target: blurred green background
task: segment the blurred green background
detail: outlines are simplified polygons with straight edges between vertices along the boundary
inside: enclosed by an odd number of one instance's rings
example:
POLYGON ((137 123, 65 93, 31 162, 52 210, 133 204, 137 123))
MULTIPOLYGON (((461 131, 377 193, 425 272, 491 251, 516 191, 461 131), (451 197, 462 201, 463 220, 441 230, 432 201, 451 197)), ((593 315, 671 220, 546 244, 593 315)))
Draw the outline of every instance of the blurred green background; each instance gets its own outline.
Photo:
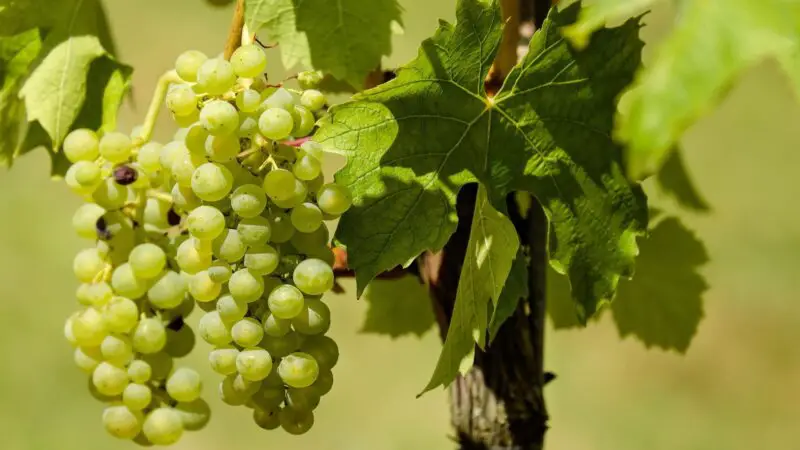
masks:
MULTIPOLYGON (((800 108, 786 82, 769 62, 748 72, 717 111, 692 128, 683 141, 689 169, 714 210, 702 216, 681 212, 668 200, 655 195, 654 204, 678 215, 706 244, 712 261, 702 270, 712 288, 704 296, 705 317, 687 355, 647 349, 631 338, 621 341, 609 316, 583 330, 548 331, 546 367, 559 375, 545 390, 552 420, 547 442, 550 450, 800 449, 800 331, 800 186, 796 172, 800 164, 800 108)), ((0 175, 0 215, 4 218, 0 235, 0 352, 5 362, 0 368, 0 448, 7 450, 47 450, 58 449, 109 450, 133 447, 106 435, 100 423, 101 405, 87 394, 85 376, 73 367, 71 349, 62 337, 63 321, 75 307, 71 263, 74 252, 87 244, 74 236, 69 221, 78 201, 62 183, 49 180, 46 152, 36 151, 0 175)), ((447 401, 444 390, 415 399, 433 369, 440 348, 436 332, 396 338, 360 333, 369 303, 355 300, 353 283, 344 282, 348 294, 330 297, 334 321, 332 332, 343 352, 333 391, 319 407, 316 426, 304 437, 257 430, 245 409, 225 406, 216 399, 214 376, 206 368, 204 343, 184 363, 206 371, 205 396, 211 400, 215 415, 206 431, 187 434, 175 449, 303 448, 322 450, 453 449, 449 435, 447 401)), ((222 49, 231 9, 214 9, 199 0, 106 1, 122 60, 134 66, 134 96, 122 115, 123 128, 129 129, 142 117, 157 76, 170 66, 178 53, 191 47, 213 54, 222 49)), ((420 40, 432 33, 439 18, 453 19, 454 0, 404 0, 406 33, 395 37, 390 67, 413 58, 420 40)), ((669 29, 673 11, 664 6, 647 16, 643 36, 654 43, 669 29)), ((285 74, 276 50, 271 50, 270 72, 276 80, 285 74)), ((172 134, 165 118, 157 134, 164 140, 172 134)))

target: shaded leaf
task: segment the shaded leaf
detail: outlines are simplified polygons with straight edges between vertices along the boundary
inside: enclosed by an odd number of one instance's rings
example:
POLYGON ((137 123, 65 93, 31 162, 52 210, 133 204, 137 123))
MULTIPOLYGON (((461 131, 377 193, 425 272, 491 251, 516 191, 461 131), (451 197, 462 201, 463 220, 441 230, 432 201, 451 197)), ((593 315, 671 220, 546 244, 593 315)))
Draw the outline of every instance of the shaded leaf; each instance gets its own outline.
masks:
POLYGON ((473 341, 483 348, 485 344, 490 298, 496 308, 519 247, 519 240, 513 223, 504 215, 493 208, 487 197, 486 190, 479 185, 477 193, 470 234, 463 265, 461 270, 452 317, 442 351, 433 374, 423 393, 441 385, 448 385, 460 371, 467 370, 471 365, 463 363, 474 348, 473 341))
POLYGON ((0 165, 10 166, 18 153, 24 141, 27 128, 27 123, 24 104, 19 98, 19 92, 30 65, 37 57, 41 49, 41 39, 38 29, 33 29, 15 36, 0 38, 0 76, 2 76, 2 88, 0 88, 0 165))
POLYGON ((675 199, 682 207, 699 212, 706 212, 710 211, 710 206, 697 189, 692 181, 686 168, 680 151, 674 151, 667 158, 664 164, 657 174, 656 179, 661 190, 675 199))
POLYGON ((393 338, 409 335, 422 336, 435 325, 430 295, 426 287, 414 276, 406 276, 399 279, 387 280, 377 279, 372 282, 364 292, 363 298, 369 305, 361 331, 362 333, 388 335, 393 338))
POLYGON ((709 288, 705 280, 698 271, 709 259, 704 245, 675 217, 666 217, 654 228, 648 237, 640 240, 641 253, 637 260, 637 271, 632 280, 624 280, 620 285, 618 296, 610 307, 621 337, 632 335, 649 347, 653 346, 683 353, 687 350, 703 316, 702 294, 709 288))
POLYGON ((619 278, 631 274, 636 249, 635 236, 645 229, 647 218, 644 193, 627 181, 620 164, 621 150, 610 137, 616 98, 640 62, 639 20, 632 20, 620 27, 598 32, 586 52, 577 52, 558 34, 561 27, 575 20, 577 5, 560 12, 553 10, 541 30, 534 35, 526 58, 511 72, 499 94, 489 99, 482 84, 501 41, 502 25, 497 1, 461 0, 458 5, 456 26, 442 22, 434 37, 424 41, 416 59, 399 70, 396 79, 356 96, 353 101, 332 108, 316 137, 323 144, 348 156, 348 164, 336 177, 354 193, 354 207, 341 219, 337 238, 347 245, 360 290, 379 273, 408 262, 424 250, 440 250, 456 228, 455 202, 456 194, 464 184, 480 180, 494 206, 504 208, 506 194, 517 189, 535 194, 544 207, 552 226, 551 264, 571 279, 573 294, 583 320, 592 315, 600 304, 612 298, 619 278))
POLYGON ((495 338, 503 323, 514 314, 520 299, 525 298, 529 295, 528 284, 528 261, 522 251, 519 251, 514 261, 499 299, 496 306, 493 310, 492 316, 489 323, 489 336, 490 342, 495 338))
POLYGON ((766 57, 782 58, 796 49, 800 30, 800 0, 705 0, 684 2, 672 32, 656 51, 654 60, 638 74, 633 85, 621 102, 616 136, 628 145, 629 173, 637 179, 655 172, 665 160, 682 134, 696 119, 710 111, 741 72, 766 57))
POLYGON ((577 48, 585 48, 589 41, 591 34, 604 26, 607 22, 629 18, 644 11, 644 10, 659 0, 596 0, 584 2, 576 23, 564 28, 564 35, 570 39, 577 48))
POLYGON ((379 66, 382 56, 391 54, 391 22, 400 21, 401 9, 396 0, 245 0, 246 21, 251 31, 263 29, 272 41, 279 42, 284 65, 289 68, 299 64, 326 72, 357 87, 363 86, 367 74, 379 66))

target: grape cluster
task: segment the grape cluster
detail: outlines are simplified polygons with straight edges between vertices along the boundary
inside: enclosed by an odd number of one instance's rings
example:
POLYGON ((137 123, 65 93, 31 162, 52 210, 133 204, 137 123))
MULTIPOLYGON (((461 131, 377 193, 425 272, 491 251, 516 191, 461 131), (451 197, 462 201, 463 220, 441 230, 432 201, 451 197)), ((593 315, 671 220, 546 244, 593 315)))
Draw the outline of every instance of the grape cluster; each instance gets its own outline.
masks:
POLYGON ((87 201, 74 214, 73 225, 78 234, 97 243, 75 255, 73 269, 80 283, 76 296, 83 309, 68 318, 64 333, 74 348, 75 364, 90 375, 90 393, 109 404, 101 417, 110 434, 145 445, 175 443, 184 431, 201 429, 211 417, 207 403, 200 398, 202 382, 198 372, 174 363, 193 349, 196 335, 185 320, 197 305, 203 312, 196 332, 214 347, 208 356, 211 367, 223 377, 218 390, 224 403, 252 408, 255 423, 266 430, 281 427, 292 435, 306 432, 314 423, 313 409, 333 385, 332 369, 338 360, 338 346, 326 333, 330 325, 330 310, 320 297, 334 286, 333 260, 326 221, 337 218, 351 206, 349 191, 322 178, 322 147, 308 138, 326 107, 325 97, 317 90, 294 91, 266 84, 264 50, 254 44, 238 48, 230 59, 210 58, 198 51, 187 51, 176 58, 175 80, 166 93, 166 105, 181 128, 167 145, 149 141, 140 135, 77 129, 64 140, 63 151, 72 164, 64 178, 69 187, 87 201))

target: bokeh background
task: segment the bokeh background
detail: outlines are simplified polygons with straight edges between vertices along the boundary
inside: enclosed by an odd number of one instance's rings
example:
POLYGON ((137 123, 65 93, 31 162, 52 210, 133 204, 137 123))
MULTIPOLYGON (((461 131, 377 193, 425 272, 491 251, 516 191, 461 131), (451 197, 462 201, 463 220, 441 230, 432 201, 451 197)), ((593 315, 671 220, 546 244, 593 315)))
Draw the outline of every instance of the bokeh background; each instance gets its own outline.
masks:
MULTIPOLYGON (((546 367, 559 375, 546 389, 552 427, 548 434, 549 450, 799 449, 800 445, 800 186, 800 107, 783 76, 768 62, 747 72, 718 110, 689 130, 683 141, 688 168, 714 211, 708 215, 687 214, 648 186, 658 207, 673 212, 706 243, 711 261, 702 271, 711 287, 704 297, 705 317, 687 354, 650 349, 630 338, 621 340, 609 316, 583 330, 547 331, 546 367)), ((73 367, 71 349, 62 337, 63 321, 74 308, 71 256, 86 244, 73 235, 69 220, 79 202, 62 183, 50 181, 46 152, 37 150, 0 175, 0 382, 0 448, 7 450, 113 450, 133 447, 106 435, 100 423, 101 405, 86 393, 86 377, 73 367)), ((355 300, 353 283, 345 282, 346 294, 330 297, 334 322, 331 334, 338 340, 342 353, 333 390, 320 406, 315 427, 301 438, 255 428, 246 409, 226 406, 216 399, 215 375, 206 368, 204 342, 184 363, 203 370, 208 380, 205 391, 215 415, 206 431, 188 434, 175 448, 195 450, 273 448, 372 450, 451 449, 446 392, 436 391, 415 399, 434 367, 440 346, 437 333, 429 330, 393 338, 362 332, 370 302, 355 300)), ((142 117, 157 76, 170 66, 178 53, 192 47, 214 55, 222 49, 231 10, 210 7, 201 0, 105 1, 122 60, 136 67, 133 96, 122 115, 122 125, 129 130, 142 117)), ((394 37, 394 52, 386 64, 394 67, 414 57, 420 40, 432 33, 439 18, 453 20, 455 0, 403 0, 405 33, 394 37)), ((669 29, 673 12, 667 4, 647 16, 643 36, 652 44, 669 29)), ((270 50, 270 72, 276 80, 285 73, 276 50, 270 50)), ((157 135, 166 140, 173 132, 164 119, 157 135)))

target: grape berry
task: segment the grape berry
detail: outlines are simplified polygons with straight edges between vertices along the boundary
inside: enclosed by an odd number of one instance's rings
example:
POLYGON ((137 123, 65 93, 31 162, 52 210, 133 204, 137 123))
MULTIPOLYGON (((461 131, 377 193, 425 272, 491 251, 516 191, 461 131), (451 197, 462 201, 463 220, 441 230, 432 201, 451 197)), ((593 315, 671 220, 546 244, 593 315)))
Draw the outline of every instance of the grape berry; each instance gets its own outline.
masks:
POLYGON ((204 384, 198 372, 175 361, 192 351, 196 335, 185 320, 197 306, 203 311, 195 333, 214 347, 208 358, 211 368, 222 376, 218 391, 224 403, 252 408, 255 423, 266 430, 281 427, 291 434, 305 433, 314 423, 313 411, 333 384, 332 369, 338 359, 338 346, 325 334, 330 326, 330 310, 320 297, 333 287, 334 279, 328 229, 322 221, 335 219, 350 208, 351 196, 345 187, 325 182, 322 173, 322 147, 309 138, 299 146, 294 145, 313 132, 315 120, 325 113, 326 98, 317 90, 296 91, 266 85, 264 50, 254 44, 240 47, 228 61, 190 50, 177 57, 175 71, 182 81, 169 86, 164 102, 181 128, 167 145, 114 131, 73 130, 66 138, 62 149, 72 164, 65 178, 69 187, 86 201, 73 216, 73 226, 79 236, 95 240, 95 245, 77 253, 72 266, 80 285, 75 295, 82 308, 68 318, 64 335, 74 347, 75 364, 89 375, 92 395, 108 404, 101 421, 111 435, 143 445, 167 445, 177 442, 185 430, 199 430, 210 420, 210 409, 201 396, 204 384))

